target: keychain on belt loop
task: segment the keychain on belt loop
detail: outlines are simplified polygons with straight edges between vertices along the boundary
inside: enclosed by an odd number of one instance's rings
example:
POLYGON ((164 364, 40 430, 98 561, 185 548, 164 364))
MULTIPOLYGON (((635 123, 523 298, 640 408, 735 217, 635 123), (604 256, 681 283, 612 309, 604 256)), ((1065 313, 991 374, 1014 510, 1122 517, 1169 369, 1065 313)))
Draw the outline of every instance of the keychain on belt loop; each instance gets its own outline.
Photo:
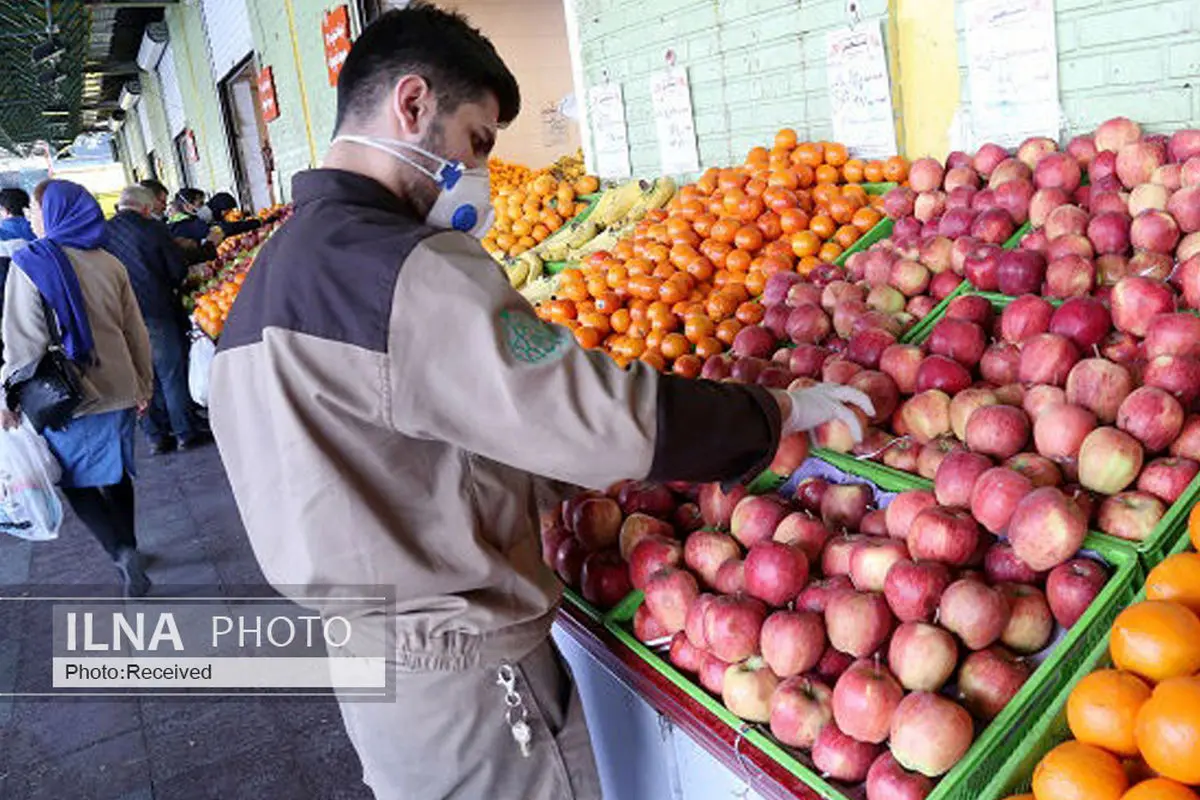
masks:
POLYGON ((504 661, 497 670, 497 684, 503 687, 505 691, 505 722, 510 728, 514 739, 520 748, 522 756, 528 758, 531 754, 532 728, 527 722, 528 711, 521 696, 516 690, 516 672, 512 665, 504 661))

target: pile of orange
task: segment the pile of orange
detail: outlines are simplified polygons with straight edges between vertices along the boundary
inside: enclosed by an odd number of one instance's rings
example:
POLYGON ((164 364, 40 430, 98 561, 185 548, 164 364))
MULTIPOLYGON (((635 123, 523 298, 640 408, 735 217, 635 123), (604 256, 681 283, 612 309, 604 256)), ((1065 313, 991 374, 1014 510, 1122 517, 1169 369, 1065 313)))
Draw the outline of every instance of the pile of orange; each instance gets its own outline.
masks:
POLYGON ((900 181, 907 179, 907 161, 898 157, 875 163, 879 171, 850 158, 844 145, 827 142, 798 142, 795 130, 779 130, 772 148, 754 147, 740 167, 707 170, 695 183, 683 187, 665 209, 650 212, 636 227, 634 233, 607 251, 595 252, 577 269, 564 271, 555 299, 537 307, 542 319, 570 327, 583 347, 604 349, 623 364, 635 359, 687 376, 697 376, 705 358, 728 349, 740 327, 761 321, 765 310, 755 301, 771 275, 783 270, 807 274, 822 263, 832 262, 882 219, 881 198, 869 196, 859 183, 869 176, 900 181))
POLYGON ((599 181, 595 176, 585 175, 574 180, 556 178, 551 174, 543 172, 517 189, 501 188, 493 200, 495 222, 482 241, 483 246, 494 256, 516 256, 531 249, 548 237, 587 206, 585 202, 578 201, 578 197, 596 192, 599 188, 599 181))
POLYGON ((237 297, 246 276, 246 272, 237 272, 214 289, 197 297, 192 315, 194 321, 210 338, 217 339, 221 334, 230 309, 237 297))
MULTIPOLYGON (((1034 771, 1032 787, 1035 800, 1200 800, 1200 694, 1200 564, 1200 553, 1188 552, 1171 555, 1151 571, 1146 582, 1146 600, 1128 607, 1116 619, 1111 630, 1110 651, 1113 667, 1092 672, 1076 685, 1067 699, 1067 720, 1074 739, 1049 751, 1034 771)), ((1200 505, 1191 512, 1189 529, 1193 544, 1200 548, 1200 505)))
POLYGON ((527 166, 516 162, 511 162, 494 156, 488 159, 488 166, 492 199, 494 200, 502 191, 513 191, 525 185, 533 176, 533 170, 527 166))

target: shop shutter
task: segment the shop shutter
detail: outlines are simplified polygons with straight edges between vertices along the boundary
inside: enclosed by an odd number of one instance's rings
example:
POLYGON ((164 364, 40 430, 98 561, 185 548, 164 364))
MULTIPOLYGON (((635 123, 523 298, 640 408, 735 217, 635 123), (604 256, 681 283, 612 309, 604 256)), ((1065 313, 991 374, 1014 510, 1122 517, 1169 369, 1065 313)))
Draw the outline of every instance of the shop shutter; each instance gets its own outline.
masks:
POLYGON ((158 65, 157 70, 170 136, 173 139, 186 128, 186 117, 181 93, 179 87, 173 54, 173 48, 168 44, 158 65))
POLYGON ((138 117, 144 150, 148 154, 156 149, 156 143, 152 135, 149 119, 148 107, 140 104, 134 108, 134 112, 138 117))
POLYGON ((209 47, 210 61, 215 81, 220 81, 243 59, 253 51, 254 43, 246 0, 202 0, 202 9, 209 47))

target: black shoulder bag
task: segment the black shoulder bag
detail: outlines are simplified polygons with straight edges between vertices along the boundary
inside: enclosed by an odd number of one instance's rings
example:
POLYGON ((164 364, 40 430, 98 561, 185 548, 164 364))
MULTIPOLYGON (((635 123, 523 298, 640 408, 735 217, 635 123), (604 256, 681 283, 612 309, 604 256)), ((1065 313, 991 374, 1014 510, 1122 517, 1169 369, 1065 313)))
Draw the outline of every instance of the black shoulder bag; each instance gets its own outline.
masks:
POLYGON ((42 307, 50 337, 50 346, 39 361, 14 372, 4 386, 9 408, 17 410, 24 414, 39 434, 47 428, 55 430, 65 428, 84 399, 79 367, 66 356, 56 315, 45 299, 41 297, 42 307))

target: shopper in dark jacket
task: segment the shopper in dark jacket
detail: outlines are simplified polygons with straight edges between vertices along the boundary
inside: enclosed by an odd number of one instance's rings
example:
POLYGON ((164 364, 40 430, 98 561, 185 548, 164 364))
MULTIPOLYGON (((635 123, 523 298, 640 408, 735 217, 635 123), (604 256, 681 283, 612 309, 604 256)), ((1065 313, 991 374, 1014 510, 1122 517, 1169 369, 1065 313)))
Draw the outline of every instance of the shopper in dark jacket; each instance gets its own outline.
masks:
POLYGON ((187 379, 187 349, 185 332, 180 323, 181 288, 187 272, 182 253, 164 223, 153 218, 154 197, 151 191, 140 186, 129 186, 122 192, 118 205, 118 213, 107 223, 108 241, 105 246, 126 268, 151 339, 154 368, 154 395, 141 424, 154 454, 197 446, 209 440, 193 417, 187 379))
POLYGON ((260 228, 264 222, 252 216, 237 221, 225 221, 225 215, 238 208, 236 200, 228 192, 219 192, 207 201, 207 206, 212 214, 214 224, 220 227, 225 237, 233 236, 260 228))
POLYGON ((0 255, 11 256, 12 252, 37 238, 24 214, 30 203, 29 194, 20 188, 10 187, 0 190, 0 246, 0 255))

